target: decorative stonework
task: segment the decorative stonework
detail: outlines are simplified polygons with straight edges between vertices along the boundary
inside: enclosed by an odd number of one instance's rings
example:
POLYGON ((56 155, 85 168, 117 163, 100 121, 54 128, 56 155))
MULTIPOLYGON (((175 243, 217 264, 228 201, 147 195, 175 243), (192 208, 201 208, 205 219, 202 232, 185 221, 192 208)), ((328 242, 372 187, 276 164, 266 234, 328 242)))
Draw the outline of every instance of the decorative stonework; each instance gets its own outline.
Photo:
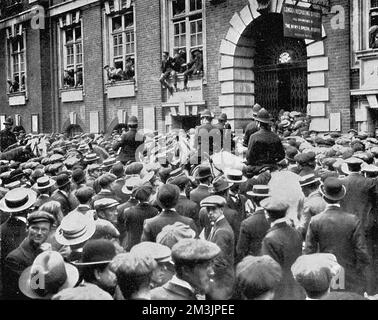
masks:
MULTIPOLYGON (((250 109, 254 102, 254 94, 255 92, 253 68, 255 51, 253 39, 246 38, 242 35, 246 29, 261 14, 258 12, 259 4, 257 0, 249 0, 249 4, 243 8, 240 12, 236 12, 230 20, 230 27, 225 37, 221 42, 220 48, 221 58, 221 67, 219 71, 219 80, 221 84, 221 95, 219 98, 219 104, 230 120, 231 124, 245 122, 246 118, 250 118, 250 109)), ((329 100, 329 89, 327 88, 325 79, 329 68, 329 64, 328 57, 325 56, 325 46, 323 40, 320 41, 306 40, 308 61, 309 110, 313 110, 313 116, 317 117, 315 121, 325 131, 330 128, 329 120, 326 116, 326 104, 329 100)), ((281 13, 284 4, 284 0, 272 0, 270 3, 270 12, 275 13, 281 13)), ((287 0, 286 3, 293 4, 297 1, 287 0)), ((322 28, 323 38, 326 36, 324 27, 322 28)))

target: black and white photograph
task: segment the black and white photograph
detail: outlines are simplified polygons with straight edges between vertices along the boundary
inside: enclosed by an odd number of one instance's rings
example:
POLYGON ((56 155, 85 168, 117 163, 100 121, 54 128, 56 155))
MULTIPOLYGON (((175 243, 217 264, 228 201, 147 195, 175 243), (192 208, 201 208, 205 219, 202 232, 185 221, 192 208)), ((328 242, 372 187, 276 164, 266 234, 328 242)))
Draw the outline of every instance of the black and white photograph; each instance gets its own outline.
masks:
POLYGON ((0 0, 0 300, 12 301, 63 300, 134 300, 135 319, 178 318, 182 316, 235 317, 241 312, 238 303, 247 300, 378 300, 378 0, 0 0))

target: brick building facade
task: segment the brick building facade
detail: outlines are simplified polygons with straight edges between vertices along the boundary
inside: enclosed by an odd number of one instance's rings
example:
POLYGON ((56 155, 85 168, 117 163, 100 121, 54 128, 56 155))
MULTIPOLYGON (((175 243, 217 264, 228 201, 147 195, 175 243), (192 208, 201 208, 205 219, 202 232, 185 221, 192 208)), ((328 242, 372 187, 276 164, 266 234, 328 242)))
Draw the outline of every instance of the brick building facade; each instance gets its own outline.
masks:
MULTIPOLYGON (((0 74, 0 117, 11 116, 29 132, 68 132, 72 135, 81 132, 110 132, 119 124, 125 123, 132 114, 138 116, 140 127, 163 132, 175 128, 187 129, 197 124, 199 112, 207 107, 215 114, 226 113, 233 128, 241 128, 249 121, 251 105, 257 102, 292 108, 296 102, 312 116, 312 127, 320 131, 345 131, 352 127, 365 131, 375 132, 378 86, 375 71, 377 50, 369 46, 369 28, 375 23, 374 10, 377 1, 330 0, 330 8, 323 16, 322 39, 318 41, 305 40, 294 43, 299 61, 294 72, 276 62, 268 64, 269 55, 261 50, 262 38, 268 38, 274 28, 281 45, 271 51, 280 58, 291 42, 280 38, 283 0, 271 0, 267 15, 258 13, 258 0, 174 0, 5 0, 1 7, 0 26, 0 70, 6 70, 0 74), (192 49, 199 49, 203 53, 204 73, 191 77, 187 90, 183 90, 183 77, 179 74, 178 91, 170 95, 159 82, 162 51, 168 51, 171 55, 180 50, 184 50, 186 62, 190 62, 190 54, 192 49), (134 65, 134 76, 126 76, 112 81, 108 79, 105 65, 126 71, 127 62, 134 65), (35 5, 43 6, 45 15, 44 28, 36 28, 31 25, 37 13, 35 5), (19 88, 12 93, 7 79, 19 81, 19 88), (281 76, 290 75, 291 85, 283 83, 281 76), (258 32, 259 25, 267 26, 265 35, 258 32), (277 77, 270 81, 266 75, 277 77), (267 56, 262 60, 261 51, 267 56)), ((298 2, 303 6, 309 6, 304 2, 298 2)), ((285 0, 289 4, 297 1, 285 0)))

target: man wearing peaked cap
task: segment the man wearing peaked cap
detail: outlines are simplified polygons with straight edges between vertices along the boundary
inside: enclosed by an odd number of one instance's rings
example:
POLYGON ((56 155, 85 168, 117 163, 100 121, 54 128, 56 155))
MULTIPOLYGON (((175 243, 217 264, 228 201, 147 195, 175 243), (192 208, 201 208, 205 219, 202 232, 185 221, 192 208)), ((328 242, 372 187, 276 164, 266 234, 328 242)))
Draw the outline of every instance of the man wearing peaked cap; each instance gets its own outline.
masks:
POLYGON ((43 250, 43 245, 47 240, 53 224, 55 220, 51 214, 41 211, 35 211, 27 216, 27 236, 16 249, 9 253, 6 257, 4 263, 3 283, 4 287, 5 296, 10 299, 17 299, 21 297, 18 288, 18 279, 21 274, 27 267, 31 266, 34 260, 43 250))
POLYGON ((182 239, 172 247, 172 256, 175 266, 176 275, 169 281, 161 287, 156 288, 151 291, 151 296, 152 300, 197 300, 198 295, 208 294, 211 290, 211 282, 214 272, 212 265, 213 260, 220 254, 220 248, 215 244, 206 240, 192 239, 182 239))
POLYGON ((154 242, 149 242, 145 241, 133 246, 130 252, 140 256, 144 255, 148 255, 155 259, 157 266, 153 271, 151 277, 151 287, 154 288, 162 286, 170 280, 171 280, 174 274, 174 268, 171 256, 171 249, 164 245, 154 242))
POLYGON ((136 160, 136 152, 139 147, 143 147, 144 142, 146 137, 137 131, 138 125, 138 121, 135 116, 131 116, 128 122, 129 131, 121 135, 120 141, 118 141, 113 145, 113 149, 116 153, 120 149, 121 149, 118 156, 118 160, 122 162, 125 165, 128 161, 135 162, 136 160))
POLYGON ((117 210, 116 210, 119 203, 118 201, 112 198, 101 198, 101 199, 94 201, 93 206, 96 211, 98 217, 102 219, 104 219, 110 222, 114 225, 118 224, 117 223, 117 210))
POLYGON ((156 242, 156 237, 160 232, 164 226, 177 222, 182 222, 190 226, 193 230, 197 232, 197 229, 193 220, 193 219, 186 217, 182 216, 176 211, 175 207, 177 204, 180 192, 179 188, 176 185, 166 184, 159 187, 156 200, 158 205, 162 208, 162 212, 155 217, 145 220, 142 234, 141 241, 149 241, 156 242))
POLYGON ((284 201, 273 196, 265 199, 260 202, 260 205, 265 209, 266 217, 271 226, 262 242, 261 253, 270 256, 279 263, 283 271, 283 275, 275 293, 275 300, 303 300, 305 296, 303 289, 295 282, 290 268, 295 261, 302 253, 302 238, 298 231, 293 228, 286 216, 289 205, 284 201))
POLYGON ((52 300, 113 300, 112 295, 114 294, 117 283, 116 275, 111 269, 110 264, 116 255, 116 251, 114 245, 110 240, 99 239, 97 240, 91 240, 86 243, 83 248, 83 252, 81 261, 74 264, 81 270, 84 281, 78 286, 74 288, 65 289, 61 291, 52 298, 52 300))
POLYGON ((158 235, 156 239, 156 242, 171 248, 179 241, 182 239, 190 238, 188 239, 194 239, 196 235, 195 231, 188 226, 189 225, 184 224, 181 222, 176 222, 172 225, 166 225, 158 235))
POLYGON ((355 215, 355 213, 349 213, 340 206, 340 201, 346 196, 346 189, 340 179, 330 177, 326 179, 320 189, 324 199, 327 204, 325 211, 313 217, 310 222, 306 237, 304 252, 306 254, 310 254, 318 252, 318 247, 320 253, 332 252, 336 256, 338 263, 345 269, 345 290, 357 292, 361 294, 368 288, 365 287, 369 269, 370 259, 366 245, 365 237, 361 222, 355 215))
POLYGON ((214 195, 201 200, 201 207, 205 208, 212 227, 207 240, 216 244, 221 250, 221 254, 215 259, 214 276, 214 282, 209 296, 213 299, 228 299, 232 297, 234 286, 234 259, 235 237, 234 232, 227 220, 224 214, 224 207, 226 204, 225 198, 218 195, 214 195))

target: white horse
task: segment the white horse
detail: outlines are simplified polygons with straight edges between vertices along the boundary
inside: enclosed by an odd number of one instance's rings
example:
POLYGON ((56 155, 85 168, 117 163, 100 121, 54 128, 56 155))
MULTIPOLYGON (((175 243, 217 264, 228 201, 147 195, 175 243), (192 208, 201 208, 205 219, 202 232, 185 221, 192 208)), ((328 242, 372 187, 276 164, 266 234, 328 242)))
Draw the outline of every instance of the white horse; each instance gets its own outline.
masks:
POLYGON ((29 139, 27 143, 27 146, 29 146, 31 150, 35 157, 46 157, 49 144, 49 142, 46 137, 34 137, 30 139, 29 139))

